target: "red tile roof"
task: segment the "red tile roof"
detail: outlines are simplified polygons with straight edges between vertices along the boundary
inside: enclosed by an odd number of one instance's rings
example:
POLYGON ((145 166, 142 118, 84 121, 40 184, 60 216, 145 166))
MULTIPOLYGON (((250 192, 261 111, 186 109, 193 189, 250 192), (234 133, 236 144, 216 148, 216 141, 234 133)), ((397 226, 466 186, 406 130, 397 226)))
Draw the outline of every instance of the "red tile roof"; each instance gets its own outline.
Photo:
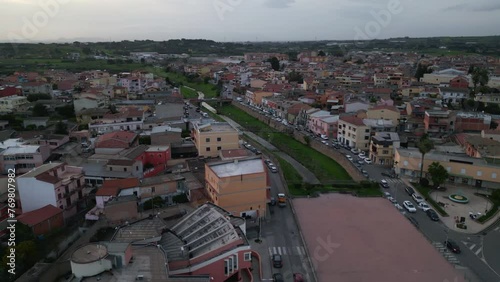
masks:
POLYGON ((340 119, 341 120, 347 123, 349 123, 358 126, 362 126, 366 125, 364 124, 362 119, 355 116, 341 116, 340 119))
POLYGON ((52 205, 48 205, 39 209, 24 213, 17 218, 20 222, 29 226, 33 226, 38 224, 51 218, 63 212, 64 211, 59 208, 55 207, 52 205))
POLYGON ((98 190, 96 193, 96 196, 117 196, 120 190, 122 189, 138 187, 140 183, 138 179, 136 178, 127 178, 125 179, 105 180, 102 186, 98 190))
POLYGON ((396 112, 401 112, 394 106, 383 105, 380 105, 373 107, 372 110, 388 110, 396 112))
POLYGON ((105 134, 99 137, 98 140, 96 144, 96 148, 127 148, 133 143, 137 136, 137 134, 132 132, 122 131, 117 131, 119 132, 114 132, 105 134))

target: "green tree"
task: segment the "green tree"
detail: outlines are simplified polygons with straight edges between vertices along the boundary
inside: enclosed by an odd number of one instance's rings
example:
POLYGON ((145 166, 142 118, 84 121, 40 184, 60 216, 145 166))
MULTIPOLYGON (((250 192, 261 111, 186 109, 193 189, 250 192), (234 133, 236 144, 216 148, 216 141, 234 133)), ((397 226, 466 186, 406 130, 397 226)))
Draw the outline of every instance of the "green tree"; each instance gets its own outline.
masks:
POLYGON ((318 56, 326 56, 325 52, 321 50, 318 52, 318 56))
POLYGON ((421 64, 419 63, 417 67, 416 74, 415 72, 415 77, 418 79, 422 78, 426 73, 432 73, 432 69, 431 69, 426 65, 421 64))
POLYGON ((61 107, 56 108, 56 112, 60 115, 64 117, 69 119, 70 118, 74 118, 75 116, 75 112, 73 104, 69 105, 68 105, 61 107))
POLYGON ((288 73, 288 78, 289 82, 296 82, 300 84, 304 83, 303 82, 303 76, 299 72, 291 71, 292 72, 288 73))
POLYGON ((423 167, 425 155, 426 154, 431 151, 434 147, 434 145, 427 135, 424 135, 419 141, 417 144, 417 148, 418 148, 421 154, 420 176, 420 181, 422 181, 423 177, 423 171, 424 165, 423 167))
POLYGON ((270 61, 271 65, 271 66, 273 70, 278 71, 280 70, 280 63, 277 57, 273 57, 268 60, 269 63, 270 61))
POLYGON ((428 167, 428 173, 430 174, 434 187, 437 187, 442 184, 448 179, 449 175, 448 171, 438 162, 432 162, 428 167))
POLYGON ((34 102, 40 100, 51 100, 52 98, 52 96, 48 94, 30 94, 27 96, 27 100, 30 102, 34 102))
POLYGON ((118 113, 116 106, 117 105, 111 104, 108 108, 112 114, 114 114, 118 113))
POLYGON ((472 73, 472 79, 475 93, 476 93, 477 87, 478 85, 485 86, 488 84, 489 78, 488 70, 484 68, 474 68, 473 72, 472 73))
POLYGON ((303 138, 307 146, 310 146, 311 140, 310 136, 306 135, 305 134, 303 138))
POLYGON ((54 134, 68 134, 67 125, 67 124, 61 121, 59 121, 55 126, 54 134))
POLYGON ((49 114, 47 110, 46 106, 40 103, 37 103, 33 108, 32 113, 33 111, 33 115, 37 117, 41 117, 48 116, 49 114))

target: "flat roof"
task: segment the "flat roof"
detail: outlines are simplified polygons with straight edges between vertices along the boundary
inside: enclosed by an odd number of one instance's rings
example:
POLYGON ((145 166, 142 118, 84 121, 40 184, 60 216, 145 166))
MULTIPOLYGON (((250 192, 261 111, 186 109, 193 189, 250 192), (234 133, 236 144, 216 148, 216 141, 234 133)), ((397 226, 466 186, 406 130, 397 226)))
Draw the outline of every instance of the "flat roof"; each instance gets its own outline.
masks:
POLYGON ((1 154, 6 155, 25 154, 32 154, 37 152, 40 146, 36 145, 19 145, 21 146, 16 146, 7 148, 5 151, 1 152, 1 154))
POLYGON ((84 264, 89 263, 100 260, 108 255, 107 247, 105 245, 97 243, 91 243, 89 244, 81 247, 74 252, 71 257, 71 261, 77 263, 84 264))
POLYGON ((313 254, 312 258, 319 282, 342 281, 381 281, 388 282, 453 281, 460 282, 464 281, 453 267, 409 221, 387 200, 383 198, 359 198, 348 195, 334 194, 326 194, 316 198, 306 198, 294 199, 293 202, 308 250, 313 254))
POLYGON ((241 160, 241 159, 233 161, 218 163, 214 163, 206 164, 220 177, 228 177, 232 176, 249 174, 260 173, 265 171, 264 166, 262 159, 259 158, 257 159, 241 160))

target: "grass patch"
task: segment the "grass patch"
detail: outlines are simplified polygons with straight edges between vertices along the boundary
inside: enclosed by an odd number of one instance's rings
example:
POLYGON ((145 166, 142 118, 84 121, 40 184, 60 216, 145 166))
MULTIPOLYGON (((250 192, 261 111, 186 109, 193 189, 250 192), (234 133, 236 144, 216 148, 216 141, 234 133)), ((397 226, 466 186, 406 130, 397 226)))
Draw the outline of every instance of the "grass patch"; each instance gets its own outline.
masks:
POLYGON ((339 164, 329 157, 324 155, 308 146, 296 140, 292 137, 284 133, 278 132, 267 125, 232 105, 219 108, 221 114, 225 115, 239 123, 241 126, 267 140, 279 149, 298 161, 316 175, 321 182, 336 181, 344 181, 352 179, 345 169, 339 164))
POLYGON ((197 91, 195 91, 187 87, 183 86, 180 89, 181 94, 183 97, 188 99, 193 98, 198 98, 198 96, 197 91))
POLYGON ((276 157, 280 167, 282 171, 288 187, 289 193, 295 196, 306 196, 310 194, 310 192, 303 188, 303 178, 292 165, 285 160, 277 156, 276 157))
MULTIPOLYGON (((190 87, 199 91, 203 92, 206 98, 213 98, 218 96, 217 89, 215 85, 208 83, 206 84, 202 82, 188 82, 187 78, 183 75, 171 72, 167 72, 161 69, 157 68, 153 68, 145 68, 149 71, 158 76, 166 78, 168 77, 171 82, 178 83, 182 83, 182 85, 190 87)), ((198 96, 196 93, 196 99, 198 96)))
POLYGON ((485 200, 489 200, 493 202, 493 205, 488 212, 477 219, 478 222, 483 223, 487 222, 489 220, 496 215, 500 206, 500 201, 496 201, 489 196, 490 195, 479 193, 473 193, 477 196, 479 196, 485 198, 485 200))
POLYGON ((414 183, 412 183, 413 187, 423 196, 430 205, 434 207, 434 208, 441 216, 445 217, 449 216, 443 208, 442 206, 441 206, 430 196, 431 188, 427 187, 424 187, 418 184, 414 183))

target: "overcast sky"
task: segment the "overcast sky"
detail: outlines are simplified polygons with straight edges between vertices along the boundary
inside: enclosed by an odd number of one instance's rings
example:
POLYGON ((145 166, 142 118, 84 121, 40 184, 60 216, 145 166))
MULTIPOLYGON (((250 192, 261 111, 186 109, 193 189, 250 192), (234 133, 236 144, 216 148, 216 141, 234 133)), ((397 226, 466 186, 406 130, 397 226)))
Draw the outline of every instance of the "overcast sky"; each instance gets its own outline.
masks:
POLYGON ((295 0, 0 0, 0 41, 99 41, 140 40, 144 39, 163 40, 182 38, 200 38, 218 41, 276 41, 299 40, 343 40, 399 37, 464 36, 498 35, 500 23, 500 1, 495 0, 295 0), (50 8, 43 8, 41 3, 50 3, 50 8))

